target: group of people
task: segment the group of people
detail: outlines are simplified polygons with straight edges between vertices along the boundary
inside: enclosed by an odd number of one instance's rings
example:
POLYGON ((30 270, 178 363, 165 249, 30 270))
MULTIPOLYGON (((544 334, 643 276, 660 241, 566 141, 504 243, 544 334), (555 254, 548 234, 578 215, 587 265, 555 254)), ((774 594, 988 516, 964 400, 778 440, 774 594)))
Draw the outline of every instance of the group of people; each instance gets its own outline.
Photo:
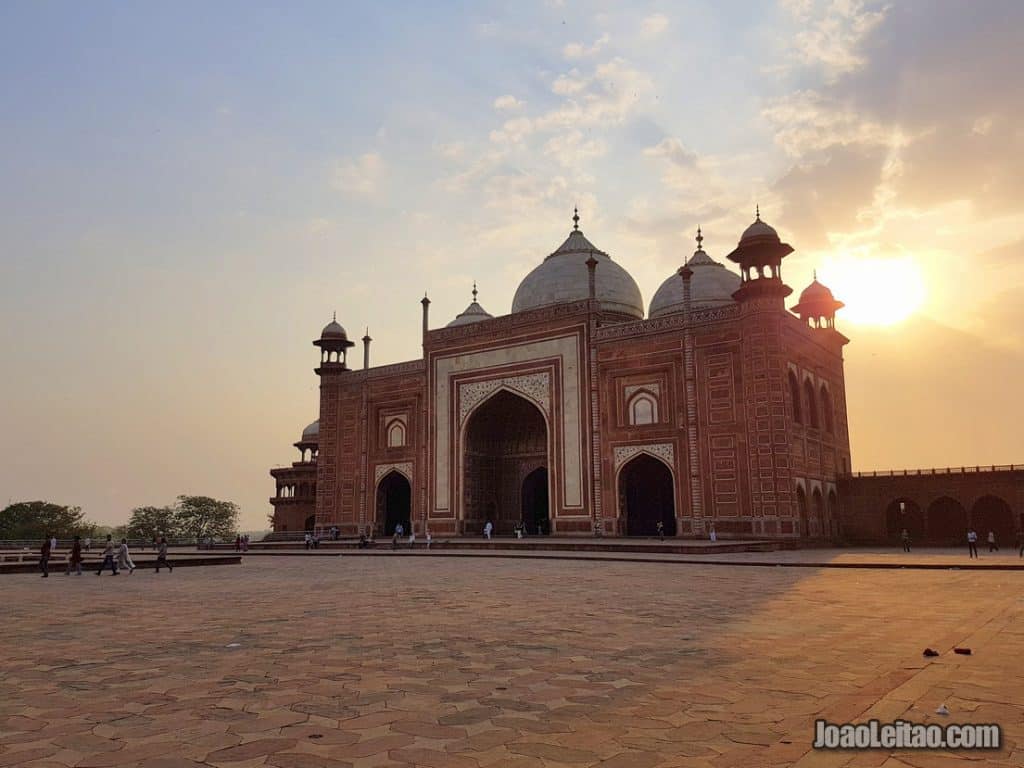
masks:
MULTIPOLYGON (((120 571, 127 570, 131 575, 137 567, 131 557, 126 537, 122 538, 119 544, 115 544, 112 535, 107 534, 99 569, 96 573, 98 577, 109 566, 112 575, 118 575, 120 571)), ((89 552, 92 540, 86 538, 84 542, 80 536, 76 535, 73 540, 70 552, 66 561, 65 575, 70 575, 73 569, 80 576, 83 571, 83 550, 89 552)), ((43 579, 49 577, 49 562, 57 547, 57 537, 47 535, 40 549, 40 567, 43 579)), ((172 571, 173 567, 167 559, 168 544, 166 537, 154 538, 157 555, 155 569, 158 574, 162 566, 172 571)))
POLYGON ((235 542, 235 552, 247 552, 249 546, 250 538, 248 534, 237 534, 235 542))
MULTIPOLYGON (((978 534, 973 526, 967 529, 966 537, 970 559, 975 559, 979 557, 978 552, 978 534)), ((901 544, 904 552, 907 553, 911 552, 911 541, 909 532, 907 528, 903 528, 900 535, 901 544)), ((987 537, 988 549, 990 553, 999 551, 999 547, 997 543, 997 539, 994 531, 988 530, 987 537)), ((1020 557, 1024 558, 1024 534, 1018 537, 1016 545, 1020 557)))
MULTIPOLYGON (((405 540, 405 527, 403 523, 396 523, 392 537, 392 548, 397 549, 404 538, 405 540)), ((407 539, 407 544, 409 548, 415 547, 416 537, 415 529, 411 525, 407 539)), ((360 547, 363 548, 373 543, 373 533, 371 525, 369 533, 369 539, 365 541, 365 536, 360 535, 360 547)), ((432 534, 428 527, 425 531, 425 540, 426 548, 429 549, 432 543, 432 534)))

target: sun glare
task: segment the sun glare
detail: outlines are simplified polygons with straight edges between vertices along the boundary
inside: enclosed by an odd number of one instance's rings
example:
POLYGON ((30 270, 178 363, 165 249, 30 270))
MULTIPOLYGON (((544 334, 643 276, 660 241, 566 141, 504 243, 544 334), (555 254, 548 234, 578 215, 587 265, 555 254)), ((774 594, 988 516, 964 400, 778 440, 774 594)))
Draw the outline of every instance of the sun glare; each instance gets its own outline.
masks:
POLYGON ((838 319, 862 325, 893 325, 906 319, 916 312, 924 302, 926 293, 923 276, 917 263, 912 258, 889 259, 867 258, 850 256, 838 258, 819 271, 820 280, 830 288, 837 299, 845 303, 845 308, 839 311, 838 319))

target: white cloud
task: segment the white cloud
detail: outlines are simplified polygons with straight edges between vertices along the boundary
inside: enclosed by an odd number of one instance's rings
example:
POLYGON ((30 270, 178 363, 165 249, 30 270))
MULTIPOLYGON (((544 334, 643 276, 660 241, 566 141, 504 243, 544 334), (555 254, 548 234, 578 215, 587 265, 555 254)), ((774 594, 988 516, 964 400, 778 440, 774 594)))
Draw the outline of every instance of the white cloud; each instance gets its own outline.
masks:
POLYGON ((806 90, 795 92, 771 103, 762 111, 762 115, 775 130, 775 141, 789 156, 800 157, 810 152, 822 150, 836 145, 899 146, 906 144, 909 140, 897 125, 886 125, 868 118, 853 109, 814 91, 806 90))
POLYGON ((567 73, 559 75, 552 84, 551 88, 554 93, 560 95, 572 95, 581 91, 586 88, 588 84, 588 80, 582 77, 577 69, 573 69, 567 73))
POLYGON ((493 103, 494 110, 503 111, 518 111, 525 106, 525 102, 518 99, 514 95, 506 94, 495 99, 493 103))
POLYGON ((830 81, 841 75, 858 70, 864 65, 865 60, 859 49, 863 41, 884 19, 888 8, 879 6, 876 10, 868 9, 862 0, 783 0, 782 5, 803 28, 792 37, 791 57, 802 66, 821 67, 830 81))
POLYGON ((338 163, 334 171, 332 182, 332 186, 350 197, 373 198, 379 193, 386 172, 385 163, 379 154, 371 151, 356 158, 350 158, 338 163))
POLYGON ((570 60, 591 57, 597 54, 610 41, 610 37, 606 32, 589 46, 579 43, 571 43, 566 45, 563 49, 563 57, 570 60))
POLYGON ((643 155, 651 157, 662 157, 679 166, 690 168, 696 167, 697 155, 692 151, 687 149, 679 139, 669 137, 652 147, 644 148, 643 155))
POLYGON ((604 155, 608 148, 606 143, 600 139, 585 139, 583 133, 577 129, 572 129, 563 133, 557 134, 548 140, 545 144, 543 150, 546 155, 554 157, 559 164, 566 167, 581 167, 590 159, 604 155))
POLYGON ((663 33, 668 26, 669 22, 668 17, 661 13, 657 13, 646 17, 641 22, 640 29, 643 36, 649 38, 656 37, 663 33))

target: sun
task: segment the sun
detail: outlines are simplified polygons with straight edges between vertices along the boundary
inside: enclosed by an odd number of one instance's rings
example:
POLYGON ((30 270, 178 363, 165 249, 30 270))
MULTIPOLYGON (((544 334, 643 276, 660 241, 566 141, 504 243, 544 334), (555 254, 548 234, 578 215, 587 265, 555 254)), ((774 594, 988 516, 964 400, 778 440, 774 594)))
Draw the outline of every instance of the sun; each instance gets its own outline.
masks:
POLYGON ((921 270, 916 261, 909 257, 890 259, 845 255, 836 257, 819 271, 819 279, 831 289, 836 298, 845 303, 845 308, 840 310, 839 318, 856 324, 886 326, 901 323, 920 309, 926 297, 925 283, 921 270))

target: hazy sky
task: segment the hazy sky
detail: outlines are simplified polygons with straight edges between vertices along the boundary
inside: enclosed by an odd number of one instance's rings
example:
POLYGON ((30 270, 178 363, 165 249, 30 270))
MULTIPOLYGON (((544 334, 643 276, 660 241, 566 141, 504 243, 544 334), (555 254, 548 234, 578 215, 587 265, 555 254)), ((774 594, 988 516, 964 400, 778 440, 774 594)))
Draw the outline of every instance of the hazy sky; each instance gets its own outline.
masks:
POLYGON ((309 344, 334 311, 353 337, 370 328, 374 364, 418 357, 420 298, 429 289, 434 327, 466 307, 473 278, 490 313, 505 314, 520 278, 563 240, 577 203, 587 236, 635 275, 646 300, 691 251, 698 223, 710 255, 722 259, 751 219, 755 205, 797 250, 784 264, 784 277, 799 293, 814 270, 848 306, 838 324, 851 339, 846 364, 854 469, 1024 462, 1020 389, 1024 374, 1024 93, 1023 2, 792 0, 760 3, 708 1, 680 3, 280 3, 3 3, 0 8, 0 354, 4 371, 0 429, 0 501, 41 498, 82 505, 93 519, 119 523, 137 505, 170 503, 179 493, 202 493, 238 501, 246 527, 263 527, 274 485, 266 470, 298 458, 291 444, 317 413, 316 350, 309 344))

